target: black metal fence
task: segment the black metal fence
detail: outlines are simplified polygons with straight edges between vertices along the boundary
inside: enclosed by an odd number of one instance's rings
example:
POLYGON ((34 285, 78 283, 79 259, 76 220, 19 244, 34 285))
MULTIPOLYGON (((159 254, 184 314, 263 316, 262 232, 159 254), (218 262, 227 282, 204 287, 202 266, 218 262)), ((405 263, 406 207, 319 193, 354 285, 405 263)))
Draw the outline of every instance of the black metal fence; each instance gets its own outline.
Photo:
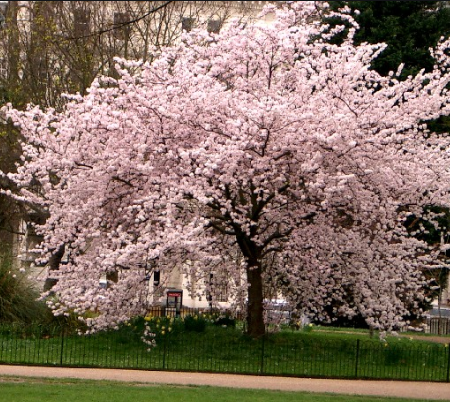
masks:
POLYGON ((450 351, 448 345, 428 343, 414 343, 406 338, 391 342, 382 342, 378 340, 342 339, 336 337, 302 336, 295 332, 284 334, 271 334, 255 340, 245 336, 234 328, 210 327, 201 332, 182 330, 167 326, 156 335, 156 346, 149 347, 141 340, 142 330, 131 325, 115 331, 82 336, 68 333, 63 329, 45 330, 41 328, 0 328, 0 364, 14 364, 133 369, 232 373, 306 377, 381 379, 450 382, 450 351))

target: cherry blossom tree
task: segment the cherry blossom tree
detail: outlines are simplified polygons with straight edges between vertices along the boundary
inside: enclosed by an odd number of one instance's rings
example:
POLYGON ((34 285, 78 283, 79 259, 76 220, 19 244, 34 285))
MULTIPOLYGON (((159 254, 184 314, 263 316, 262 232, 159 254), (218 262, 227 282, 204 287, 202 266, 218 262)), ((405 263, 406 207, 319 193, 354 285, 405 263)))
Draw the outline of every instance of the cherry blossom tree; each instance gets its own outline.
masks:
MULTIPOLYGON (((44 207, 50 216, 37 230, 45 237, 41 246, 44 260, 64 244, 71 258, 59 268, 53 307, 56 314, 78 313, 94 330, 113 326, 145 311, 146 282, 144 266, 167 273, 176 267, 193 279, 206 278, 213 272, 233 284, 232 289, 246 300, 249 335, 257 337, 264 333, 263 302, 268 284, 274 284, 300 310, 309 311, 324 319, 332 297, 342 302, 334 308, 350 316, 360 313, 373 329, 392 330, 404 324, 402 320, 420 302, 423 278, 419 270, 434 263, 426 244, 409 234, 404 222, 413 214, 426 220, 423 210, 430 205, 448 206, 448 136, 430 133, 423 122, 449 113, 447 41, 443 39, 433 54, 437 61, 433 71, 398 81, 394 73, 385 78, 369 68, 385 45, 353 44, 354 28, 340 45, 330 44, 329 37, 341 33, 344 27, 328 27, 315 18, 314 2, 293 2, 284 8, 267 7, 266 12, 276 13, 275 22, 268 26, 236 22, 218 34, 197 30, 185 35, 179 45, 162 50, 151 63, 118 60, 119 79, 97 78, 85 96, 73 95, 62 112, 31 107, 26 112, 7 111, 25 137, 23 158, 16 174, 7 176, 18 184, 15 198, 44 207), (99 288, 100 277, 114 278, 106 289, 99 288), (38 182, 42 190, 36 193, 29 185, 38 182)), ((351 16, 344 13, 339 16, 355 26, 351 16)))

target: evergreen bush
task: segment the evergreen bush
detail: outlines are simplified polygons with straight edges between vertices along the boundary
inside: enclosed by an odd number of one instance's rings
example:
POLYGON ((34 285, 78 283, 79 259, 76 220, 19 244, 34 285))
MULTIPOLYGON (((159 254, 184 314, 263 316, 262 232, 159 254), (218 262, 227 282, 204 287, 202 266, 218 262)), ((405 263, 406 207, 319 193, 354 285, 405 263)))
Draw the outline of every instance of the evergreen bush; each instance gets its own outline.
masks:
POLYGON ((19 323, 28 324, 47 321, 49 316, 49 311, 44 302, 38 300, 39 296, 39 292, 34 288, 24 273, 13 267, 12 258, 9 254, 2 254, 0 257, 0 323, 19 323))

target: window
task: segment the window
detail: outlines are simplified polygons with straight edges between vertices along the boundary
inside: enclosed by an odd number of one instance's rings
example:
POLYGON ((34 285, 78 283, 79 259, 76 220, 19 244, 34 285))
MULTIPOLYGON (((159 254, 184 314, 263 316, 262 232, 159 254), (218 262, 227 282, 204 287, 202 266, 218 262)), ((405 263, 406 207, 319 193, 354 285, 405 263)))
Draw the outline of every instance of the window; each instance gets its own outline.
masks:
POLYGON ((207 25, 207 31, 211 33, 219 33, 221 28, 221 21, 218 19, 209 19, 207 25))
POLYGON ((88 9, 80 8, 78 8, 74 10, 74 31, 75 37, 82 37, 88 35, 90 32, 90 28, 89 24, 90 20, 90 13, 88 9))
POLYGON ((160 271, 154 271, 154 283, 153 281, 154 287, 156 287, 160 285, 160 271))
POLYGON ((113 32, 114 38, 118 39, 119 40, 127 40, 129 39, 130 31, 130 17, 128 13, 120 12, 116 12, 114 13, 113 32))
MULTIPOLYGON (((2 57, 0 57, 0 76, 3 80, 4 79, 8 76, 8 61, 6 58, 2 57)), ((1 18, 0 20, 1 22, 1 18)), ((1 28, 1 24, 0 26, 1 28)))
POLYGON ((192 30, 194 27, 195 23, 195 19, 190 17, 183 17, 182 20, 182 30, 188 32, 192 31, 192 30))
POLYGON ((229 297, 228 292, 228 281, 224 278, 220 278, 212 273, 209 276, 209 285, 210 289, 207 295, 207 300, 211 302, 211 301, 222 302, 227 302, 229 297))

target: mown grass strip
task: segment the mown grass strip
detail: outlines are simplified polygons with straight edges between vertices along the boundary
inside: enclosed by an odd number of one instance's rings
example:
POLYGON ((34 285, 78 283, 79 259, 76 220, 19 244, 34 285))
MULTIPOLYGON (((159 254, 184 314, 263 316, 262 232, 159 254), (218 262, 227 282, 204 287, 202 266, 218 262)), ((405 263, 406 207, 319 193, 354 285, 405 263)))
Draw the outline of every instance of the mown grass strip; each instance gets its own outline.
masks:
POLYGON ((204 386, 191 386, 145 385, 133 383, 120 383, 108 381, 94 381, 63 379, 35 379, 15 377, 0 378, 0 384, 2 399, 9 402, 55 402, 66 401, 89 402, 123 402, 127 401, 140 402, 156 401, 163 402, 181 401, 186 402, 296 402, 417 402, 420 400, 397 398, 386 398, 366 396, 359 396, 297 392, 227 388, 204 386))

